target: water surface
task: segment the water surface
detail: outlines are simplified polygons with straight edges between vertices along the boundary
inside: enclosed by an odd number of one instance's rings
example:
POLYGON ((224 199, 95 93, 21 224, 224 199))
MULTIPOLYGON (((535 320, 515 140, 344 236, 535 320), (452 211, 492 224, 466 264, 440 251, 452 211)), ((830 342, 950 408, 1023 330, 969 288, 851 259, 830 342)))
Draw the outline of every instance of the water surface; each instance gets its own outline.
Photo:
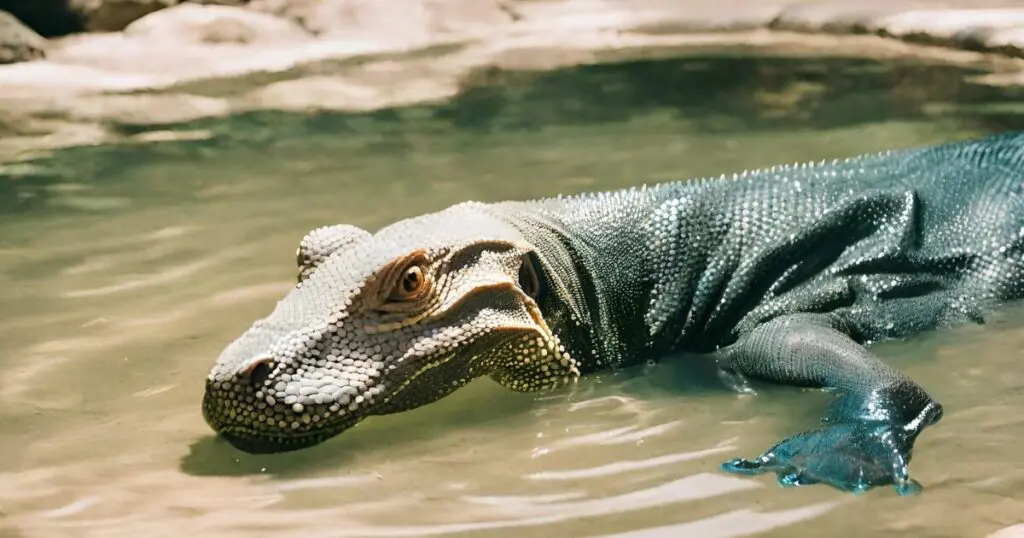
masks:
POLYGON ((718 462, 739 455, 753 456, 783 437, 813 424, 827 399, 820 393, 783 389, 745 397, 704 382, 679 361, 587 377, 571 389, 544 395, 520 395, 482 379, 441 402, 401 415, 370 419, 346 434, 310 450, 275 456, 249 456, 215 440, 199 414, 204 378, 219 350, 274 305, 293 283, 295 243, 311 227, 343 221, 370 229, 462 201, 520 199, 717 174, 751 167, 962 139, 1023 127, 1019 91, 971 85, 959 69, 918 63, 882 64, 866 60, 743 57, 723 52, 699 57, 575 68, 551 73, 490 73, 453 103, 356 114, 262 112, 173 126, 177 130, 207 130, 209 139, 69 149, 43 160, 3 167, 0 189, 0 536, 63 537, 304 537, 411 536, 554 537, 903 536, 982 536, 1024 521, 1024 471, 1019 464, 1019 439, 1024 438, 1023 316, 1011 308, 988 323, 880 346, 877 351, 914 377, 946 406, 946 417, 919 440, 911 473, 927 486, 923 496, 905 500, 886 488, 857 498, 822 487, 780 490, 771 479, 742 479, 718 473, 718 462))

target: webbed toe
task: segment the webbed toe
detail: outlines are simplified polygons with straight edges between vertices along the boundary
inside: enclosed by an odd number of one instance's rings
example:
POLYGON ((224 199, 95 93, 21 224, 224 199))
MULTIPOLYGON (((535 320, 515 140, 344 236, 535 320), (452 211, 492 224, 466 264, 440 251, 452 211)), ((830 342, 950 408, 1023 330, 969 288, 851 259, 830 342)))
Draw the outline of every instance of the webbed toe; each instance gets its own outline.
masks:
POLYGON ((919 493, 923 487, 909 476, 908 467, 914 435, 903 428, 887 423, 861 422, 836 424, 798 434, 777 444, 754 459, 737 458, 721 464, 722 470, 735 474, 753 475, 774 472, 781 486, 790 487, 823 483, 844 491, 859 493, 882 485, 893 485, 900 495, 911 495, 919 493))

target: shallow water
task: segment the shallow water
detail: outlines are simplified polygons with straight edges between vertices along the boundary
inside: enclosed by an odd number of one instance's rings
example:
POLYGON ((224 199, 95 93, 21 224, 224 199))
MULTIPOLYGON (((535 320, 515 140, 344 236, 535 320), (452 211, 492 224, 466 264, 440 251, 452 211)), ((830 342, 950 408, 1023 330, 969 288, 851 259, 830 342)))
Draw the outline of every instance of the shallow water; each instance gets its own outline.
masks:
POLYGON ((294 282, 293 249, 306 229, 340 221, 370 228, 469 199, 489 201, 622 187, 780 163, 947 141, 1024 127, 1014 105, 1021 93, 971 85, 957 69, 919 64, 884 65, 869 61, 750 58, 723 54, 697 58, 605 65, 544 74, 495 73, 452 104, 355 115, 259 113, 176 126, 175 130, 209 130, 208 140, 84 148, 61 151, 51 158, 4 168, 0 194, 0 537, 261 536, 703 537, 856 535, 983 536, 1024 522, 1024 472, 1019 463, 1018 440, 1024 438, 1024 374, 1018 358, 1024 343, 1024 310, 1009 309, 989 323, 878 346, 878 351, 920 382, 946 406, 946 417, 919 440, 911 474, 927 486, 923 495, 907 500, 886 489, 855 497, 821 487, 780 490, 770 478, 742 479, 718 473, 717 463, 737 455, 752 456, 787 435, 813 424, 826 399, 821 393, 782 389, 741 396, 703 382, 679 361, 584 378, 575 388, 544 395, 513 394, 484 379, 437 403, 409 413, 373 419, 321 446, 292 454, 252 457, 214 440, 199 412, 204 377, 221 348, 272 307, 294 282))

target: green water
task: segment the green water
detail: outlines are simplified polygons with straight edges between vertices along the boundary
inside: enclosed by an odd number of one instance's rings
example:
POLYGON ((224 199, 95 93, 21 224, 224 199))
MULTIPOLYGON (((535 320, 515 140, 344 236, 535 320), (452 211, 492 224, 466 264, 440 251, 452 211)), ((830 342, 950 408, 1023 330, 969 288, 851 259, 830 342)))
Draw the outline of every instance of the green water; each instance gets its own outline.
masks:
POLYGON ((0 536, 51 537, 288 536, 677 537, 869 535, 980 536, 1024 521, 1024 471, 1016 462, 1023 432, 1024 376, 1018 357, 1024 340, 1022 317, 1010 312, 989 325, 930 335, 877 348, 944 403, 947 416, 919 440, 911 472, 928 488, 921 498, 903 499, 884 489, 857 498, 819 487, 780 491, 769 479, 742 480, 717 473, 717 463, 737 455, 754 455, 786 435, 812 424, 825 401, 821 395, 786 389, 750 398, 700 385, 675 363, 583 379, 575 389, 547 395, 515 395, 483 379, 439 403, 406 414, 369 420, 345 435, 307 451, 263 458, 242 454, 213 439, 199 412, 204 376, 222 347, 273 306, 294 282, 295 243, 311 227, 345 221, 368 229, 470 199, 489 201, 624 187, 774 164, 961 139, 1024 127, 1019 90, 988 88, 966 82, 961 69, 923 64, 882 64, 865 60, 742 57, 726 54, 598 66, 544 73, 490 73, 452 103, 358 114, 261 112, 170 127, 209 133, 203 140, 68 149, 37 161, 2 168, 0 191, 0 536))

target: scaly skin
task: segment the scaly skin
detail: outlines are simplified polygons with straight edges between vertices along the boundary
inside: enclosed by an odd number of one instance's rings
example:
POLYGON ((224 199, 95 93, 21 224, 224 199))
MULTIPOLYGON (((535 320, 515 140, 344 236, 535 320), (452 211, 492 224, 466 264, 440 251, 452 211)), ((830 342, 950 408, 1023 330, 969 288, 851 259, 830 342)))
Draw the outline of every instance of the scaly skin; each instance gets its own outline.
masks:
POLYGON ((1022 295, 1024 263, 1024 135, 1010 134, 975 141, 862 156, 834 162, 776 167, 718 178, 531 202, 467 203, 388 226, 373 234, 345 224, 311 231, 299 248, 300 282, 271 312, 225 349, 209 375, 202 409, 207 422, 233 445, 248 452, 281 452, 318 444, 368 417, 419 407, 443 397, 474 378, 485 375, 516 391, 549 390, 570 383, 582 373, 625 366, 679 351, 702 353, 717 361, 725 380, 741 389, 748 377, 790 385, 835 389, 836 398, 823 417, 823 426, 786 439, 753 460, 737 459, 722 464, 726 471, 751 474, 774 471, 782 485, 825 483, 850 492, 892 483, 904 495, 920 489, 907 470, 914 442, 923 429, 941 419, 942 407, 911 379, 880 361, 866 345, 970 321, 979 323, 991 308, 1022 295))

